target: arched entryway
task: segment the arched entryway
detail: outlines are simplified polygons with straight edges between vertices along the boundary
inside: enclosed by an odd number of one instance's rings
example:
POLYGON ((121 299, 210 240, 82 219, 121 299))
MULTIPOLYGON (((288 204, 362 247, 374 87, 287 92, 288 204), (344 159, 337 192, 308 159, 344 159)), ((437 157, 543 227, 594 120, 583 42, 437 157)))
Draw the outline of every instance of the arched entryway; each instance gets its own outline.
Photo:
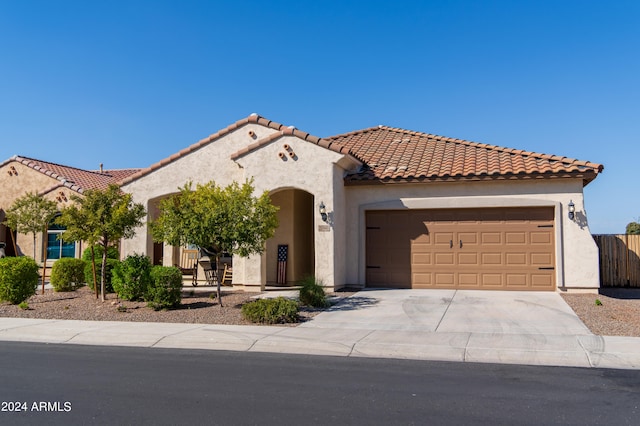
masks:
POLYGON ((315 245, 313 228, 314 196, 306 191, 295 189, 283 189, 274 191, 270 194, 273 204, 279 207, 278 215, 279 225, 273 237, 266 242, 266 285, 292 286, 307 276, 315 274, 315 245))

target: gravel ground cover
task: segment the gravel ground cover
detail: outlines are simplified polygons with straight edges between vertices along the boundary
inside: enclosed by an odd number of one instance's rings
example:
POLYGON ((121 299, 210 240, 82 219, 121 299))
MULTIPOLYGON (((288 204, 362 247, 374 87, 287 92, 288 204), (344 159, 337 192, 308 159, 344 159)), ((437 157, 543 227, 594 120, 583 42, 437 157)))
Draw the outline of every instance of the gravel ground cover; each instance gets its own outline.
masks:
MULTIPOLYGON (((86 286, 71 292, 55 292, 50 289, 45 290, 45 294, 40 294, 40 290, 27 301, 29 308, 23 310, 18 306, 4 302, 0 303, 0 317, 82 320, 152 322, 246 325, 253 324, 242 317, 241 306, 251 300, 257 293, 233 292, 224 292, 222 298, 223 307, 220 307, 215 294, 215 288, 206 291, 198 290, 197 292, 183 291, 181 306, 175 309, 155 311, 144 302, 125 301, 117 299, 115 294, 109 294, 105 303, 95 298, 95 293, 86 286)), ((299 315, 301 323, 322 311, 302 306, 299 315)))
POLYGON ((589 329, 593 333, 599 335, 640 337, 640 289, 615 288, 602 288, 599 294, 562 294, 562 297, 589 329))
MULTIPOLYGON (((227 292, 223 294, 223 307, 219 306, 213 289, 192 293, 184 290, 181 306, 177 309, 156 311, 146 306, 146 302, 134 302, 118 300, 114 294, 109 294, 106 302, 99 301, 88 287, 84 287, 74 292, 63 292, 57 293, 49 289, 41 296, 40 291, 28 300, 29 309, 24 310, 17 306, 4 302, 0 303, 0 317, 84 320, 158 322, 217 324, 246 325, 253 324, 243 318, 241 311, 241 306, 251 300, 255 293, 227 292)), ((563 299, 576 313, 592 333, 599 335, 640 337, 640 289, 606 289, 601 289, 600 294, 562 294, 563 299)), ((300 321, 305 322, 323 310, 302 307, 300 313, 300 321)), ((339 297, 346 297, 356 292, 347 291, 334 294, 339 297)))

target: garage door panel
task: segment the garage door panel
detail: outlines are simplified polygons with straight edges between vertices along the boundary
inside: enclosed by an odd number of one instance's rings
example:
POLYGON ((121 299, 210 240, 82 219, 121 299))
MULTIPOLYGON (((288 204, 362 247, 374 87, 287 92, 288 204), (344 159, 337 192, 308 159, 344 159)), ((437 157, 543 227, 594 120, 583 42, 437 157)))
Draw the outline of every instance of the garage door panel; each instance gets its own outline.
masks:
POLYGON ((502 245, 503 242, 502 233, 498 232, 480 232, 480 240, 483 245, 489 245, 493 244, 502 245))
POLYGON ((458 237, 457 239, 459 243, 461 240, 463 245, 477 245, 479 240, 479 236, 477 232, 458 232, 458 237))
POLYGON ((436 252, 438 253, 434 253, 434 264, 437 266, 448 266, 455 265, 455 257, 453 253, 446 253, 436 252))
POLYGON ((503 264, 502 253, 481 253, 482 264, 485 265, 489 265, 493 266, 503 264))
POLYGON ((523 266, 527 265, 527 253, 507 253, 505 257, 506 262, 506 266, 523 266))
POLYGON ((480 264, 478 258, 479 260, 479 256, 477 252, 472 252, 468 253, 458 253, 458 265, 463 266, 477 266, 480 264))
POLYGON ((506 281, 506 287, 527 287, 527 274, 523 273, 505 273, 506 281))
POLYGON ((480 209, 407 210, 390 212, 378 212, 374 215, 367 214, 366 262, 369 266, 373 262, 381 269, 377 272, 367 269, 367 285, 390 286, 409 288, 465 288, 531 290, 553 290, 555 286, 555 237, 553 208, 488 208, 480 209), (369 229, 373 225, 379 225, 379 230, 369 229))
POLYGON ((446 286, 450 286, 454 285, 455 282, 454 277, 454 273, 435 273, 434 275, 435 281, 435 285, 441 287, 446 286))
POLYGON ((531 244, 541 244, 546 245, 551 244, 553 240, 553 236, 552 233, 547 231, 548 232, 531 232, 530 235, 530 240, 531 244))
POLYGON ((531 274, 531 283, 532 287, 541 288, 547 288, 553 285, 554 277, 551 273, 545 274, 531 274))
POLYGON ((413 276, 413 281, 414 287, 417 286, 431 286, 433 282, 431 273, 414 273, 413 276))
POLYGON ((506 232, 505 235, 505 244, 508 245, 520 245, 525 244, 527 243, 526 234, 525 232, 506 232))
POLYGON ((549 253, 532 253, 531 256, 531 265, 536 266, 548 266, 553 265, 553 258, 551 254, 549 253))
POLYGON ((480 282, 483 287, 502 287, 504 284, 503 275, 500 273, 480 273, 480 282))
POLYGON ((412 265, 431 266, 432 264, 432 254, 428 252, 426 253, 414 253, 412 256, 412 265))
POLYGON ((445 245, 450 246, 452 241, 454 237, 452 232, 435 232, 434 235, 434 240, 435 244, 440 245, 445 245))
POLYGON ((478 287, 479 283, 479 279, 478 274, 474 273, 460 273, 459 275, 458 273, 458 278, 459 286, 462 287, 471 287, 475 288, 478 287))

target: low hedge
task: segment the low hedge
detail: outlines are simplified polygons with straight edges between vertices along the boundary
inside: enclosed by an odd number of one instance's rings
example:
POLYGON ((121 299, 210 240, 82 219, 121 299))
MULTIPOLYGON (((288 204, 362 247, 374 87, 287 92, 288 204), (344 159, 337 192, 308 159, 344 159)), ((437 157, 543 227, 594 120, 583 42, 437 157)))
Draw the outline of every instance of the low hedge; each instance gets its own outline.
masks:
POLYGON ((244 304, 241 309, 243 316, 248 320, 255 323, 275 324, 290 323, 298 322, 298 315, 299 307, 297 302, 283 297, 260 299, 244 304))
POLYGON ((55 262, 52 268, 50 281, 55 291, 60 292, 74 291, 78 288, 84 285, 85 281, 85 273, 84 273, 86 262, 81 259, 71 258, 61 258, 55 262))
POLYGON ((10 257, 0 258, 0 300, 7 301, 13 304, 19 304, 35 294, 39 280, 39 268, 34 259, 25 256, 19 257, 10 257))
POLYGON ((181 271, 176 267, 172 267, 156 265, 151 268, 150 274, 151 280, 149 286, 145 295, 145 299, 154 310, 169 309, 177 306, 181 303, 182 275, 181 271))
POLYGON ((113 288, 120 298, 127 300, 139 300, 143 299, 148 289, 151 279, 150 273, 152 265, 148 256, 135 254, 126 257, 122 262, 118 263, 113 270, 112 281, 113 288))

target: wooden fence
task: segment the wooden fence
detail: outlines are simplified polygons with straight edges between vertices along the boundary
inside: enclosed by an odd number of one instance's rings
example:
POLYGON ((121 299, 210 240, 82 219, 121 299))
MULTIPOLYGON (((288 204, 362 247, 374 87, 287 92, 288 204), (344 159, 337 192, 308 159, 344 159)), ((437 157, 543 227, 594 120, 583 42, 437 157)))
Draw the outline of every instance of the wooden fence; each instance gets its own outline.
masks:
POLYGON ((600 269, 600 280, 602 286, 611 287, 640 287, 640 235, 592 235, 599 249, 600 269))

